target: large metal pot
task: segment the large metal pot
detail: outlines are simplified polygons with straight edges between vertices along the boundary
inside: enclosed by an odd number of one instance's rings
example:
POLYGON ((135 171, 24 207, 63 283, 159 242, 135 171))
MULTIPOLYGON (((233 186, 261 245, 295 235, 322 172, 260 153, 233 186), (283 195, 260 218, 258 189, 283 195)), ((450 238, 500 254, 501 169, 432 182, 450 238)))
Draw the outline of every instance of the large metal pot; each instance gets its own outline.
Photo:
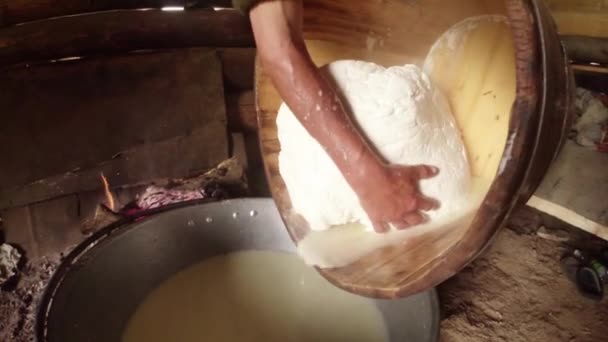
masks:
MULTIPOLYGON (((235 251, 255 249, 294 252, 295 248, 285 229, 274 203, 271 199, 240 199, 215 203, 194 205, 167 211, 131 224, 108 228, 96 234, 80 245, 67 257, 53 277, 43 297, 38 315, 37 334, 38 341, 59 342, 83 341, 98 342, 119 341, 130 316, 150 291, 173 274, 208 257, 235 251)), ((437 295, 433 289, 407 298, 396 300, 373 300, 384 316, 391 341, 402 341, 429 342, 437 340, 439 316, 437 295)))

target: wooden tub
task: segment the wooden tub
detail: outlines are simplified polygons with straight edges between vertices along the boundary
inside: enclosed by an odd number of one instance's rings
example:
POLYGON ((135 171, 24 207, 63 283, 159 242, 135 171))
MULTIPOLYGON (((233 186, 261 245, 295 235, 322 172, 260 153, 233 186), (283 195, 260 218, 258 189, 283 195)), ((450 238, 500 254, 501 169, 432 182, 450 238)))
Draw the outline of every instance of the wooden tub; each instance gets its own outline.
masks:
MULTIPOLYGON (((413 63, 425 68, 435 82, 447 96, 464 138, 473 175, 482 180, 485 197, 471 223, 446 232, 430 231, 397 244, 379 249, 344 267, 318 270, 330 281, 346 290, 369 296, 390 298, 406 296, 435 286, 459 271, 475 258, 492 239, 515 206, 525 203, 539 183, 557 152, 568 126, 571 83, 567 63, 552 20, 542 2, 533 0, 469 0, 465 1, 437 0, 348 1, 344 0, 307 0, 305 4, 304 30, 308 48, 315 63, 320 66, 339 59, 360 59, 387 66, 413 63), (443 35, 447 30, 468 26, 465 34, 443 35), (434 61, 431 69, 427 57, 430 50, 434 61)), ((258 62, 256 68, 256 96, 261 147, 272 192, 293 240, 297 243, 309 232, 308 224, 292 210, 289 195, 279 172, 277 156, 280 150, 275 121, 281 100, 258 62)))

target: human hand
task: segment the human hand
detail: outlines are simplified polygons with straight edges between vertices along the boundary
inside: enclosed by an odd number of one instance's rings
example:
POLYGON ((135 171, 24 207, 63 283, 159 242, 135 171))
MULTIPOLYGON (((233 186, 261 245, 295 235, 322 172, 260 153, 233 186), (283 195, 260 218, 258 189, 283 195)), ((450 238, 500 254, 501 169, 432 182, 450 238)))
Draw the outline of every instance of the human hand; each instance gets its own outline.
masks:
POLYGON ((393 225, 398 229, 403 229, 426 222, 427 216, 421 211, 428 211, 438 208, 439 203, 433 199, 425 197, 419 190, 419 180, 434 177, 440 171, 435 167, 426 165, 408 166, 396 166, 380 165, 380 167, 372 168, 366 172, 366 180, 357 183, 353 188, 359 197, 360 203, 368 215, 376 232, 381 233, 388 232, 390 228, 389 223, 393 225))

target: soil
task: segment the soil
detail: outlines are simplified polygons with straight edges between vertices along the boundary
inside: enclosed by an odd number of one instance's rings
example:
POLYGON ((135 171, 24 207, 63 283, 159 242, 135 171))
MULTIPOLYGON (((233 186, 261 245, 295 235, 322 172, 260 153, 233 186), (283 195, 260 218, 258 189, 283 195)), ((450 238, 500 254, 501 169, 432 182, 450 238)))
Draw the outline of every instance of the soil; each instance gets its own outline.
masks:
POLYGON ((34 336, 35 319, 37 307, 40 298, 48 281, 59 264, 61 257, 58 255, 48 256, 33 262, 29 262, 24 265, 18 277, 14 278, 2 287, 0 291, 0 341, 23 342, 35 341, 34 336))
POLYGON ((608 340, 608 299, 599 302, 580 296, 576 287, 563 272, 559 261, 562 255, 573 245, 579 247, 582 243, 588 247, 604 244, 600 240, 589 236, 580 238, 580 232, 549 229, 557 239, 548 240, 539 236, 536 231, 541 225, 535 213, 525 209, 501 231, 487 251, 457 275, 438 287, 442 307, 441 342, 503 341, 514 342, 546 341, 557 342, 581 342, 604 341, 608 340), (569 236, 568 243, 553 241, 563 239, 564 235, 569 236))

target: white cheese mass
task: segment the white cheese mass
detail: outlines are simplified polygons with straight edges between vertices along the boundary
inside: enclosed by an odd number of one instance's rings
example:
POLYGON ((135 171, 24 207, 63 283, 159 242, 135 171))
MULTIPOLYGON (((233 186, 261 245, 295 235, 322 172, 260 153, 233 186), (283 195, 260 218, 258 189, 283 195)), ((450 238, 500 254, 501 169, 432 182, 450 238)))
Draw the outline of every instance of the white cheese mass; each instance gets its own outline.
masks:
MULTIPOLYGON (((427 164, 437 166, 441 172, 435 177, 420 182, 422 194, 440 201, 441 208, 428 212, 431 222, 449 221, 451 216, 461 211, 471 184, 471 176, 464 145, 447 101, 438 89, 432 85, 428 77, 414 64, 387 68, 363 61, 344 60, 331 63, 324 69, 333 80, 347 110, 366 137, 386 161, 392 164, 405 165, 427 164)), ((285 103, 280 108, 277 119, 278 132, 281 148, 279 159, 280 172, 285 182, 294 210, 307 220, 312 230, 324 230, 334 226, 359 222, 371 230, 371 224, 357 197, 332 160, 318 143, 305 129, 285 103)))

